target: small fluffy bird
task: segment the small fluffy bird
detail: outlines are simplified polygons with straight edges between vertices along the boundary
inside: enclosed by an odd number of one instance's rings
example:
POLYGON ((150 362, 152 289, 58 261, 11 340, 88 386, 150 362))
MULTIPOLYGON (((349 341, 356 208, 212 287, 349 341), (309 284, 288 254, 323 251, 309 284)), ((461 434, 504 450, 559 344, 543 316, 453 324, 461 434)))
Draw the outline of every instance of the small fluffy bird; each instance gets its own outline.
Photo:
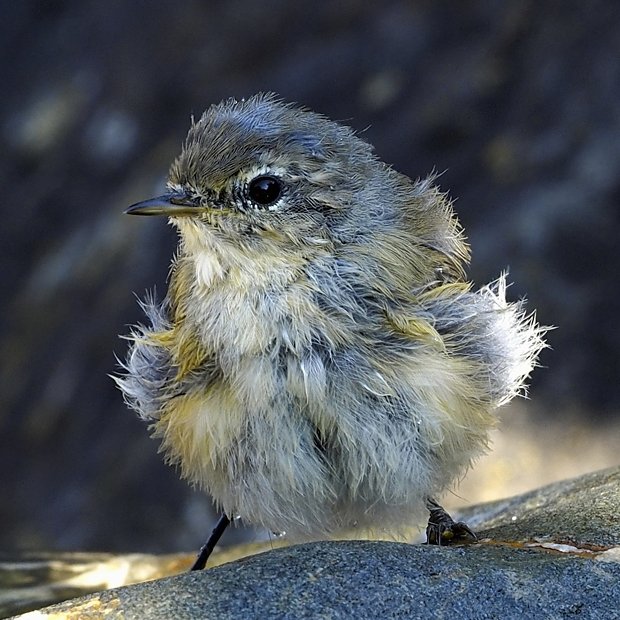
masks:
POLYGON ((166 195, 130 206, 127 214, 168 216, 180 235, 166 300, 144 302, 149 325, 137 327, 119 384, 128 403, 148 423, 167 458, 190 482, 208 491, 224 514, 206 555, 234 514, 251 523, 301 539, 325 538, 351 526, 399 532, 430 509, 429 542, 474 536, 466 525, 453 522, 434 499, 454 482, 486 448, 498 407, 521 393, 543 345, 543 330, 519 303, 507 303, 505 277, 476 290, 465 276, 470 251, 448 198, 429 179, 414 182, 376 158, 371 147, 348 128, 310 111, 281 101, 272 94, 260 94, 243 101, 229 100, 209 108, 191 127, 180 155, 171 167, 166 195))

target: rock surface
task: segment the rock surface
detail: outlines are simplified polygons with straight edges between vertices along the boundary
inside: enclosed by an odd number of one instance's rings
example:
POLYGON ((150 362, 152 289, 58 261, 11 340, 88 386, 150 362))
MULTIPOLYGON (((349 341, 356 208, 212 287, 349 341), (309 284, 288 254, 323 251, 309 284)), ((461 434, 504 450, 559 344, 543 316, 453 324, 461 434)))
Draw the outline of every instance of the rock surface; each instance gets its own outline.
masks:
POLYGON ((480 542, 464 547, 434 547, 382 541, 338 541, 313 543, 272 550, 196 573, 189 573, 90 595, 41 610, 29 618, 53 618, 58 612, 67 618, 183 619, 188 618, 452 618, 480 619, 597 618, 614 619, 620 616, 620 521, 620 467, 552 485, 523 496, 470 509, 469 522, 479 528, 480 542))
POLYGON ((135 619, 250 618, 497 618, 560 618, 569 616, 613 618, 620 608, 620 595, 616 586, 620 576, 620 562, 598 562, 568 555, 553 555, 535 550, 498 547, 455 548, 451 549, 383 542, 346 541, 315 543, 280 549, 199 573, 193 573, 109 591, 49 608, 42 616, 63 612, 66 618, 102 617, 135 619))
POLYGON ((516 497, 466 509, 461 515, 477 532, 481 539, 488 538, 496 542, 501 541, 527 543, 553 543, 570 545, 584 551, 590 550, 594 551, 617 547, 620 552, 620 468, 613 468, 550 485, 516 497))

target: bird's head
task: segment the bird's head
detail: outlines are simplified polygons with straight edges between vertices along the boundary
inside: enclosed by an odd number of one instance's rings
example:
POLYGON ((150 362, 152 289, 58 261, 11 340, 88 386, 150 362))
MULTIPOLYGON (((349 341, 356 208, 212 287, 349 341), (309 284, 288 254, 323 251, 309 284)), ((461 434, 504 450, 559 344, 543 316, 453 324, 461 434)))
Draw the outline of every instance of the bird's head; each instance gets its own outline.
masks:
POLYGON ((180 156, 172 163, 166 195, 132 205, 126 213, 142 215, 166 215, 179 228, 185 248, 195 256, 214 249, 247 264, 269 256, 299 263, 340 247, 348 262, 361 272, 375 270, 378 274, 389 273, 406 288, 433 279, 438 269, 460 275, 468 253, 448 200, 428 182, 413 183, 376 158, 371 147, 349 128, 308 110, 281 101, 272 94, 260 94, 242 101, 230 100, 211 107, 191 126, 180 156))
MULTIPOLYGON (((127 210, 128 214, 169 216, 183 234, 204 235, 206 242, 211 242, 214 235, 222 241, 258 246, 263 242, 308 247, 330 244, 351 232, 349 222, 360 196, 374 175, 373 170, 382 165, 372 153, 372 147, 357 137, 351 129, 337 124, 318 114, 281 102, 273 95, 258 95, 243 101, 229 100, 211 107, 191 127, 181 153, 171 166, 167 194, 135 204, 127 210)), ((357 206, 356 220, 365 209, 357 206)))

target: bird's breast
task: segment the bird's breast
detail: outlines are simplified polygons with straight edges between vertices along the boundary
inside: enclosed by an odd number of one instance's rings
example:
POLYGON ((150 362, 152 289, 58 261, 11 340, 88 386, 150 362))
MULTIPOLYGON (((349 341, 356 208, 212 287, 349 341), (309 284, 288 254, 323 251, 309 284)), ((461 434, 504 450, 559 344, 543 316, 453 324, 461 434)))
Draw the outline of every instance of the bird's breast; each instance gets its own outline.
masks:
POLYGON ((193 332, 207 350, 219 357, 224 365, 237 363, 244 358, 289 353, 299 357, 319 340, 338 346, 351 337, 352 330, 345 325, 346 316, 325 307, 321 300, 323 286, 334 290, 333 283, 319 282, 308 275, 308 262, 300 256, 288 255, 266 244, 259 252, 236 248, 209 247, 181 256, 174 267, 170 291, 173 322, 181 322, 193 332))

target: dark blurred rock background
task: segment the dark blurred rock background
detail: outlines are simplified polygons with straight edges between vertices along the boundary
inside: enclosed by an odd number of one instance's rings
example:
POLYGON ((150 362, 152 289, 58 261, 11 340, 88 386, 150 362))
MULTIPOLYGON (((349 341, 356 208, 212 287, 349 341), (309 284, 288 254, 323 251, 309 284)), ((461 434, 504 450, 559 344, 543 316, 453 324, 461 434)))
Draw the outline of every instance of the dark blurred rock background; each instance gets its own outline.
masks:
POLYGON ((0 110, 1 254, 0 377, 0 548, 166 551, 194 548, 205 534, 210 513, 208 499, 189 490, 161 460, 142 423, 128 412, 107 373, 115 372, 115 355, 124 356, 125 343, 116 336, 142 317, 134 298, 155 284, 162 293, 175 238, 164 222, 123 217, 122 210, 131 203, 161 192, 168 165, 178 151, 191 117, 222 98, 271 90, 357 128, 382 157, 412 178, 439 170, 441 187, 450 191, 473 246, 472 277, 481 284, 510 266, 513 299, 527 294, 542 323, 558 325, 533 380, 527 415, 537 430, 560 428, 568 416, 602 436, 617 432, 619 317, 617 236, 620 225, 620 6, 615 0, 576 1, 474 0, 457 3, 428 0, 380 2, 195 1, 24 1, 0 4, 1 85, 0 110))

